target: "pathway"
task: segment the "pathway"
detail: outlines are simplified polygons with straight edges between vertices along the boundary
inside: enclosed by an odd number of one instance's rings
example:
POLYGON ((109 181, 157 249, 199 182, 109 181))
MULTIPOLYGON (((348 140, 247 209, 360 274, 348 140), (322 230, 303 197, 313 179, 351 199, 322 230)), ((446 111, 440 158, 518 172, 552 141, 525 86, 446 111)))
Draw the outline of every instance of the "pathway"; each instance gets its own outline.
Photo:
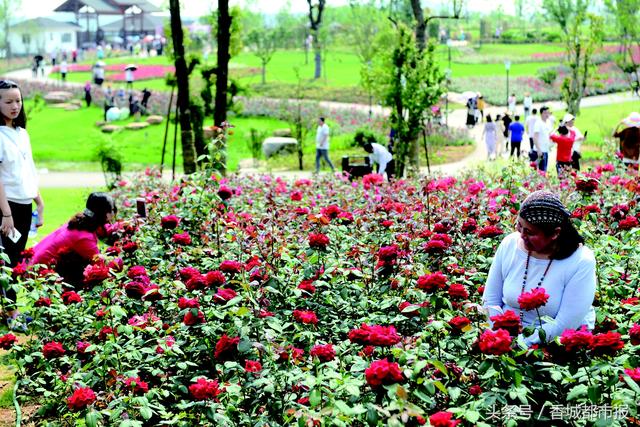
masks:
MULTIPOLYGON (((104 178, 102 173, 96 172, 50 172, 42 170, 40 174, 40 182, 42 187, 99 187, 104 186, 104 178)), ((469 130, 470 135, 476 142, 476 149, 468 156, 457 162, 432 166, 430 170, 431 174, 455 174, 483 163, 486 159, 487 155, 484 142, 482 138, 482 126, 478 125, 469 130)), ((581 107, 593 107, 637 100, 630 92, 609 94, 586 97, 582 99, 581 107)), ((354 108, 368 113, 370 109, 369 105, 322 101, 319 106, 328 109, 338 108, 343 109, 354 108)), ((456 128, 464 128, 466 120, 466 109, 457 109, 451 111, 448 118, 449 126, 456 128)), ((307 171, 277 171, 272 174, 292 179, 312 177, 312 173, 307 171)), ((18 79, 33 79, 31 69, 24 69, 6 73, 4 77, 18 79)), ((61 89, 65 84, 71 86, 83 86, 83 84, 70 82, 64 84, 58 79, 52 79, 48 77, 51 67, 45 67, 45 77, 37 77, 36 80, 60 84, 61 89)), ((567 107, 563 101, 550 101, 545 103, 536 103, 533 107, 538 108, 543 105, 547 105, 553 110, 561 110, 567 107)), ((494 115, 504 113, 504 107, 489 106, 484 112, 494 115)), ((462 104, 467 103, 459 93, 449 93, 449 100, 462 104)), ((389 109, 377 105, 370 108, 374 114, 389 114, 389 109)), ((252 174, 262 172, 252 168, 244 168, 240 170, 240 174, 252 174)), ((549 162, 555 165, 555 152, 551 152, 549 162)), ((421 167, 421 173, 426 175, 430 174, 426 167, 421 167)), ((171 174, 165 171, 164 178, 170 182, 171 174)), ((523 146, 523 151, 527 150, 528 142, 524 141, 523 146)), ((125 174, 125 179, 131 178, 132 174, 125 174)))

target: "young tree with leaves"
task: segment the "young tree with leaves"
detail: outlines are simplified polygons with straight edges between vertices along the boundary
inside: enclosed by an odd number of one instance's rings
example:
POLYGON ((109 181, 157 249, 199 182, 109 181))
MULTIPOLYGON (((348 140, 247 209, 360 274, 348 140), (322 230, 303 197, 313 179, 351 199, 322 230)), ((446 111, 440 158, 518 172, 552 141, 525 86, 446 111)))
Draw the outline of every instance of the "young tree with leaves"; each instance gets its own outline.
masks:
POLYGON ((267 27, 263 21, 260 26, 251 30, 246 38, 246 44, 249 48, 261 61, 262 73, 262 85, 266 84, 266 67, 271 60, 277 49, 277 45, 279 38, 279 29, 267 27))
POLYGON ((396 28, 396 32, 392 45, 378 44, 379 49, 372 71, 373 87, 384 105, 391 108, 390 124, 396 132, 397 139, 394 156, 399 177, 403 176, 406 166, 408 175, 419 173, 419 138, 424 127, 425 116, 431 106, 435 105, 445 90, 444 75, 440 70, 434 54, 435 46, 429 42, 423 50, 418 49, 413 31, 400 22, 396 28))
POLYGON ((4 32, 4 46, 6 50, 6 58, 9 59, 12 57, 11 46, 9 42, 11 21, 15 18, 16 14, 20 9, 21 4, 21 0, 0 0, 0 19, 4 32))
POLYGON ((569 74, 562 83, 562 94, 569 113, 578 116, 580 109, 580 103, 586 88, 589 79, 593 74, 593 55, 597 48, 601 46, 604 35, 603 18, 588 11, 592 0, 544 0, 543 5, 549 17, 559 24, 563 33, 567 65, 570 69, 569 74))
POLYGON ((606 0, 605 3, 610 13, 614 16, 620 39, 620 43, 621 49, 617 64, 624 73, 631 88, 637 95, 640 91, 640 58, 637 56, 640 51, 640 0, 606 0))

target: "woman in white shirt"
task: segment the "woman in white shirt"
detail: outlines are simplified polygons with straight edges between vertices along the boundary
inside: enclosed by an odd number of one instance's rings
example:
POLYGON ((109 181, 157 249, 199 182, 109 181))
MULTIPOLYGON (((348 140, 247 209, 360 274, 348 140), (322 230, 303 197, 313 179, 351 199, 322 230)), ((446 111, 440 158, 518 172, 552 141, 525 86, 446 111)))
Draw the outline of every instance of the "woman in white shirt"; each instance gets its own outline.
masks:
POLYGON ((570 214, 555 194, 547 191, 536 191, 528 196, 522 204, 517 221, 516 232, 506 237, 499 246, 490 269, 483 297, 483 304, 490 318, 510 310, 520 316, 522 328, 533 326, 536 330, 529 336, 520 335, 527 346, 552 340, 567 329, 577 329, 583 324, 592 330, 595 322, 595 312, 592 305, 596 288, 595 259, 592 251, 583 244, 583 239, 571 223, 570 214), (546 303, 536 310, 526 310, 520 307, 519 296, 541 287, 549 297, 546 303), (545 316, 553 320, 548 321, 542 320, 545 316))
POLYGON ((388 178, 392 178, 395 173, 395 166, 392 154, 383 146, 377 143, 365 143, 363 147, 366 152, 370 153, 369 157, 372 164, 374 163, 378 165, 377 169, 377 173, 384 176, 385 172, 386 172, 388 178))
MULTIPOLYGON (((25 249, 32 218, 32 202, 36 203, 38 215, 37 226, 42 226, 44 204, 38 190, 37 175, 32 156, 29 136, 26 130, 26 119, 21 92, 17 84, 7 80, 0 80, 0 111, 2 118, 0 125, 0 207, 2 218, 0 228, 3 250, 9 256, 11 268, 20 262, 21 253, 25 249)), ((14 289, 10 288, 5 291, 4 295, 8 301, 4 306, 10 321, 14 320, 17 315, 15 308, 16 294, 14 289)))

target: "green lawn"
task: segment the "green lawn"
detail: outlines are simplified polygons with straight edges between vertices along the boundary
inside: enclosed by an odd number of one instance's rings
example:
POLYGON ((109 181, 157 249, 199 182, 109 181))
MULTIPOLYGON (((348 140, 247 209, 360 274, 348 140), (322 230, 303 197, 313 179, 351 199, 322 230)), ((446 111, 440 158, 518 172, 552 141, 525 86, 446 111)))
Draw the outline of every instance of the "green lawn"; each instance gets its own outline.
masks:
MULTIPOLYGON (((150 126, 141 130, 124 130, 113 134, 104 134, 94 125, 96 121, 102 120, 103 110, 97 107, 85 108, 74 111, 66 111, 49 107, 45 107, 29 116, 28 129, 32 143, 33 155, 38 168, 46 167, 51 170, 71 170, 94 171, 100 170, 95 153, 101 143, 112 143, 121 154, 126 165, 124 171, 141 170, 148 166, 160 164, 166 123, 150 126)), ((238 117, 229 119, 235 127, 228 139, 228 166, 231 171, 236 170, 238 163, 241 159, 252 157, 246 142, 252 127, 269 133, 276 129, 288 127, 286 122, 265 117, 253 118, 238 117)), ((170 124, 165 164, 170 166, 173 141, 174 125, 170 124)), ((178 134, 177 165, 182 166, 180 140, 178 134)), ((134 120, 129 119, 119 124, 125 124, 134 120)), ((212 120, 208 119, 205 124, 212 125, 212 120)))
POLYGON ((27 245, 28 248, 41 240, 45 236, 69 220, 75 214, 84 210, 87 195, 93 191, 102 191, 105 189, 75 188, 41 188, 40 192, 45 204, 44 223, 42 227, 38 229, 38 234, 34 239, 30 239, 27 245))

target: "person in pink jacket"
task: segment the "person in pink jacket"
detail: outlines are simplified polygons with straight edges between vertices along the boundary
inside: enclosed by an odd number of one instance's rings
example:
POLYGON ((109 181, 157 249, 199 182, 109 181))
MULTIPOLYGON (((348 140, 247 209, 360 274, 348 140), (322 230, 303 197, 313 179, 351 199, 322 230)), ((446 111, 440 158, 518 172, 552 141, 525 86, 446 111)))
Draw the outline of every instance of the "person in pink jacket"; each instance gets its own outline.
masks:
POLYGON ((43 264, 53 268, 69 283, 75 285, 81 283, 84 269, 94 257, 99 254, 98 241, 98 234, 101 229, 112 220, 117 211, 114 200, 108 193, 94 192, 89 195, 86 204, 86 209, 72 217, 69 222, 65 224, 47 236, 33 248, 33 256, 30 261, 30 265, 43 264))

